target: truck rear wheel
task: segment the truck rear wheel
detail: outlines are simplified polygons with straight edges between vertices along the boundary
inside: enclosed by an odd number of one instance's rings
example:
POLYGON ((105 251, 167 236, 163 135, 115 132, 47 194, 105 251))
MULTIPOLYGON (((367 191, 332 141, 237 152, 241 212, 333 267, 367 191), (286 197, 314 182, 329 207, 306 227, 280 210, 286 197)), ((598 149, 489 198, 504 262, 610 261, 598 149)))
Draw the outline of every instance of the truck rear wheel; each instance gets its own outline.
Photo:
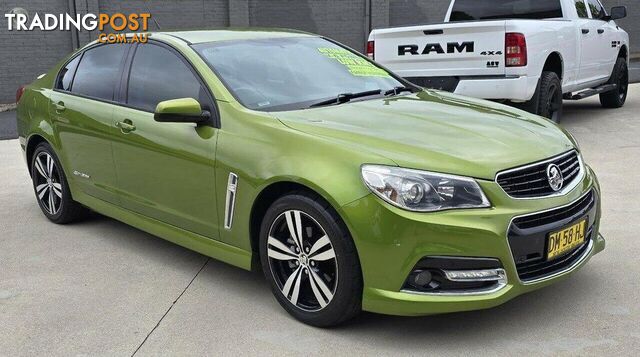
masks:
POLYGON ((626 60, 623 58, 618 58, 615 65, 610 79, 609 80, 608 84, 616 84, 616 89, 611 91, 600 94, 600 99, 601 105, 605 108, 619 108, 624 105, 627 97, 628 85, 628 69, 626 60))
POLYGON ((563 102, 562 85, 558 75, 554 72, 545 71, 542 74, 537 92, 532 100, 536 104, 532 107, 535 109, 535 114, 545 117, 554 122, 559 123, 561 119, 563 102))

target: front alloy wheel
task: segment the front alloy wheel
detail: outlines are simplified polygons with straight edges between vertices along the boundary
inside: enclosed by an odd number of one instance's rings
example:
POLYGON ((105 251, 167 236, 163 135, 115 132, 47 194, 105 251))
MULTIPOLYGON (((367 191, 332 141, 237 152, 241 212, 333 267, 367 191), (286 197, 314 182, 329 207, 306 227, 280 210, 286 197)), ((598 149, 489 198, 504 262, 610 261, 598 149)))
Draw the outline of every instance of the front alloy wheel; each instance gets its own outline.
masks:
POLYGON ((316 311, 320 310, 330 303, 334 296, 338 278, 338 270, 335 253, 332 244, 323 228, 312 217, 305 213, 297 210, 288 210, 278 216, 272 225, 269 234, 267 248, 270 268, 274 278, 282 294, 295 306, 306 311, 316 311))
POLYGON ((320 197, 309 192, 296 192, 284 196, 276 200, 266 212, 262 220, 259 245, 262 268, 276 298, 283 308, 300 321, 314 326, 323 327, 337 325, 355 316, 361 310, 362 290, 362 275, 356 249, 348 230, 335 210, 320 197))

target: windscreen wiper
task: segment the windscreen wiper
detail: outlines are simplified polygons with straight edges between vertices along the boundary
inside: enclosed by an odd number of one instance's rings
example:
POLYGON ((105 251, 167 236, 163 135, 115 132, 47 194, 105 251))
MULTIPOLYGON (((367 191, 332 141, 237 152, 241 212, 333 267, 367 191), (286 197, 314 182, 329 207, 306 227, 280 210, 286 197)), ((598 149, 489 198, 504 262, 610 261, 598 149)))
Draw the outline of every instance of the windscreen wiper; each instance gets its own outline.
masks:
POLYGON ((397 95, 403 92, 414 92, 414 88, 407 87, 401 86, 397 86, 399 87, 394 87, 393 89, 389 90, 384 93, 385 96, 393 95, 397 95))
POLYGON ((375 95, 382 94, 382 89, 376 89, 378 90, 373 90, 354 93, 344 93, 340 94, 334 98, 326 100, 310 105, 310 108, 336 104, 342 104, 348 102, 353 99, 365 97, 375 95))

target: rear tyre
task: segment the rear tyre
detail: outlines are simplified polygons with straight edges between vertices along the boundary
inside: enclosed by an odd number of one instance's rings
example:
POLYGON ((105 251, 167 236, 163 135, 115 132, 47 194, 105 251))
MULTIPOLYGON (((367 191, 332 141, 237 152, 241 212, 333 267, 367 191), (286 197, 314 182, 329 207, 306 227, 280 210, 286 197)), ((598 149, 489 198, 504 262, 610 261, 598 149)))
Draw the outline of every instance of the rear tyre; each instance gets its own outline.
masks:
POLYGON ((600 94, 600 101, 603 108, 620 108, 625 104, 628 90, 628 68, 626 59, 622 58, 618 58, 615 65, 611 76, 607 84, 616 84, 616 90, 611 91, 600 94))
POLYGON ((560 79, 556 73, 546 71, 542 73, 537 93, 534 97, 534 100, 537 99, 534 106, 535 114, 545 117, 556 123, 561 121, 563 106, 563 100, 562 87, 560 79))
POLYGON ((272 204, 263 218, 260 235, 260 253, 262 268, 276 298, 283 308, 295 318, 307 324, 319 327, 326 327, 340 324, 356 316, 361 311, 362 287, 362 276, 359 261, 353 241, 347 229, 331 206, 318 196, 303 192, 299 192, 284 196, 272 204))
POLYGON ((64 224, 72 222, 85 217, 89 211, 73 200, 70 191, 67 180, 59 160, 51 147, 48 143, 43 142, 37 145, 32 158, 31 167, 31 173, 35 195, 39 205, 45 216, 51 221, 58 224, 64 224))

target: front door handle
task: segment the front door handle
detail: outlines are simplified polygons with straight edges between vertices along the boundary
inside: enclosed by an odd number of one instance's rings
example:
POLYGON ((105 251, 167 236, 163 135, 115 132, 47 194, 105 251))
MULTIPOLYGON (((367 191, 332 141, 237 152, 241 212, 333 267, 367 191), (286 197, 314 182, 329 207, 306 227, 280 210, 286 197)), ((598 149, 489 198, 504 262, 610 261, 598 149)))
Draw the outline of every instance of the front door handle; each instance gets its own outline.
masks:
POLYGON ((58 113, 60 113, 66 110, 66 108, 64 104, 64 102, 60 101, 54 104, 55 108, 55 111, 58 113))
POLYGON ((606 31, 603 29, 599 29, 597 30, 598 34, 602 34, 606 31))
POLYGON ((587 34, 591 31, 589 29, 582 29, 582 34, 587 34))
POLYGON ((116 127, 120 128, 121 132, 126 134, 136 130, 136 127, 131 120, 127 119, 124 119, 126 120, 120 122, 116 122, 116 127))

